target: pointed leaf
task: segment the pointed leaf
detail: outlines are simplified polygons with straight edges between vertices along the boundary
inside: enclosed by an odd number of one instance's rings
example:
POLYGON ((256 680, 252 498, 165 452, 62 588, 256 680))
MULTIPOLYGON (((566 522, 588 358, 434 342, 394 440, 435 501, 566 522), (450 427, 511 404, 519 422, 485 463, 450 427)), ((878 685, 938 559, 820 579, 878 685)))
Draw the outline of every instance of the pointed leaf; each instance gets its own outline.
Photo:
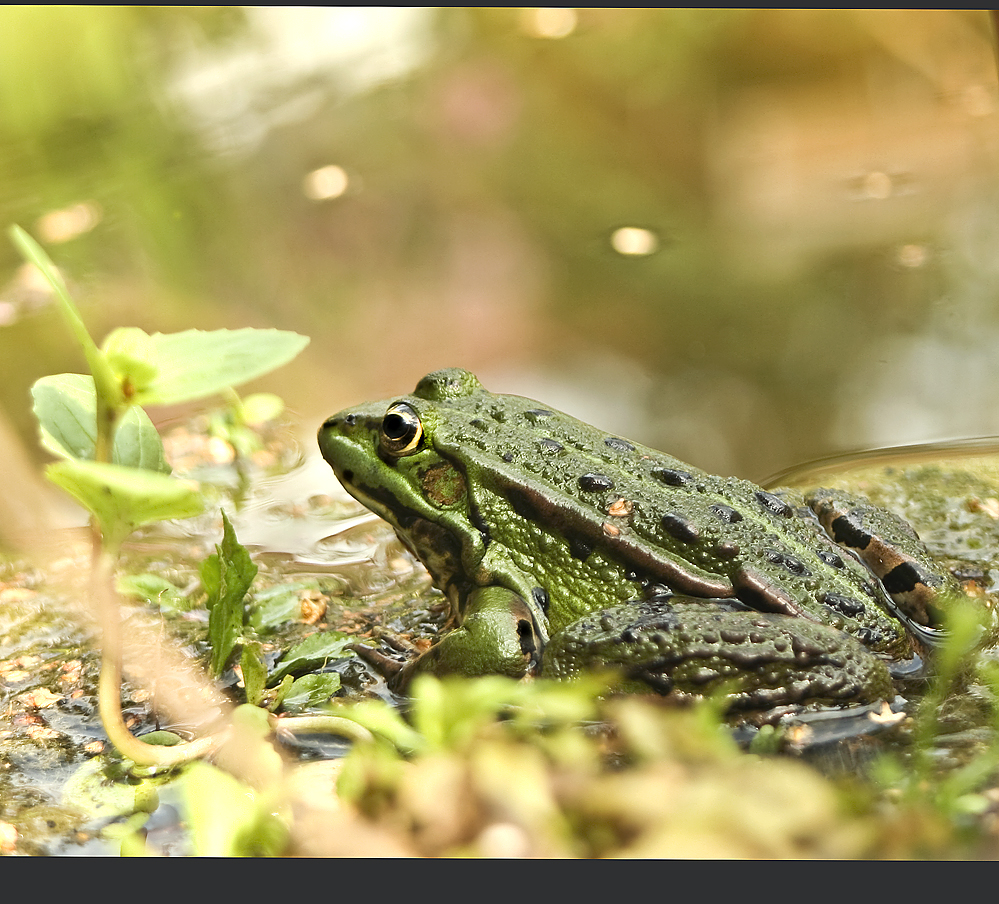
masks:
MULTIPOLYGON (((33 409, 39 424, 40 442, 45 449, 60 458, 92 460, 94 456, 96 429, 96 400, 93 378, 78 374, 61 374, 41 378, 32 386, 33 409)), ((170 469, 165 460, 161 438, 145 412, 136 406, 131 406, 121 420, 115 435, 112 455, 114 464, 169 474, 170 469)))
POLYGON ((257 643, 249 643, 244 645, 241 655, 240 664, 247 703, 259 706, 266 688, 267 670, 261 656, 261 645, 257 643))
MULTIPOLYGON (((238 541, 229 519, 223 511, 223 542, 216 547, 217 554, 208 558, 218 562, 218 591, 209 596, 207 603, 209 610, 209 635, 212 645, 211 672, 217 676, 221 674, 241 634, 244 620, 244 598, 257 572, 257 567, 251 560, 248 552, 238 541)), ((206 571, 214 573, 214 566, 209 566, 206 571)))
POLYGON ((95 516, 106 542, 115 548, 139 525, 168 518, 185 518, 203 511, 203 500, 196 486, 189 482, 144 470, 102 463, 71 460, 52 464, 46 467, 46 476, 54 483, 67 491, 95 516))
POLYGON ((299 672, 322 667, 330 661, 349 658, 355 654, 347 647, 357 641, 356 637, 332 631, 314 633, 287 652, 278 663, 278 667, 271 675, 269 679, 271 683, 289 673, 299 672))
POLYGON ((330 673, 308 674, 296 680, 283 698, 282 709, 287 713, 301 713, 307 710, 317 708, 327 703, 340 687, 341 679, 337 672, 330 673))
POLYGON ((309 342, 308 338, 289 331, 248 329, 207 331, 192 330, 168 334, 154 334, 149 337, 149 363, 156 368, 157 374, 146 387, 136 392, 132 399, 140 405, 156 405, 173 404, 205 397, 256 378, 292 360, 309 342))

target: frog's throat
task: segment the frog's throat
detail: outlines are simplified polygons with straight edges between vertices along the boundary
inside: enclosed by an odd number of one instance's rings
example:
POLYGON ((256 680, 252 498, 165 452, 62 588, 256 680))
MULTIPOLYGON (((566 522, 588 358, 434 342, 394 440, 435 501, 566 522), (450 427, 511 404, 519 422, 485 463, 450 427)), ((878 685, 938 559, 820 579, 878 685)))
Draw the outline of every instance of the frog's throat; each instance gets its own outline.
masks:
MULTIPOLYGON (((395 530, 403 544, 424 564, 437 586, 447 597, 458 620, 462 620, 470 593, 477 587, 493 584, 504 587, 521 598, 533 616, 535 635, 541 645, 548 641, 547 619, 542 607, 532 595, 530 586, 507 580, 509 572, 494 573, 487 562, 487 554, 491 541, 488 528, 477 515, 476 503, 471 494, 466 499, 469 511, 463 513, 442 511, 412 493, 405 479, 390 469, 379 469, 377 481, 365 480, 366 464, 355 445, 341 435, 337 444, 339 454, 326 456, 341 484, 355 499, 388 522, 395 530)), ((464 466, 459 462, 451 463, 464 473, 464 466)))

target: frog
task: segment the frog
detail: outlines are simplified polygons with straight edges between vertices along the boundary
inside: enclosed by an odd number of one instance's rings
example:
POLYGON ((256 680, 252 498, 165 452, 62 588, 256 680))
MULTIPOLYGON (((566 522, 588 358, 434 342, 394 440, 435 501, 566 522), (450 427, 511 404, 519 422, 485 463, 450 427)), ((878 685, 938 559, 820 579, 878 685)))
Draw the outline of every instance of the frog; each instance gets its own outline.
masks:
POLYGON ((390 524, 405 546, 422 562, 450 607, 452 625, 432 646, 390 673, 389 686, 403 693, 420 674, 568 679, 595 668, 617 676, 620 688, 686 700, 721 695, 731 711, 873 706, 896 698, 895 681, 919 675, 941 632, 940 602, 960 589, 954 577, 938 566, 905 520, 858 497, 831 490, 766 489, 741 478, 715 476, 672 456, 600 429, 533 399, 489 392, 467 369, 447 368, 422 377, 413 393, 346 409, 325 420, 317 435, 321 453, 346 491, 390 524))

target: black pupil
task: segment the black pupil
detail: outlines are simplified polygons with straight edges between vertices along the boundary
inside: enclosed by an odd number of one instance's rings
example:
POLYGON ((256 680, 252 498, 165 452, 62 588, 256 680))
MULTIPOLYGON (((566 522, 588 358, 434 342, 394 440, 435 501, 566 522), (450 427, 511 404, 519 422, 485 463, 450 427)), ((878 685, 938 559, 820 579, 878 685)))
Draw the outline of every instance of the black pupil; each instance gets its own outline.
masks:
POLYGON ((383 424, 383 430, 385 434, 389 439, 396 440, 404 439, 407 435, 412 433, 412 424, 399 414, 392 413, 387 415, 384 419, 383 424))

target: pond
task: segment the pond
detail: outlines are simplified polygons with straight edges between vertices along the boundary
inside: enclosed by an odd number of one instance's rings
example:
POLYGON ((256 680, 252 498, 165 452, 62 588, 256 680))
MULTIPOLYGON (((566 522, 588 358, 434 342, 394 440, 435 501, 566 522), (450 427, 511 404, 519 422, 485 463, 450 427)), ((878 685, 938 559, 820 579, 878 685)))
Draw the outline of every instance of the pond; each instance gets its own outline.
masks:
MULTIPOLYGON (((40 239, 68 281, 97 340, 121 324, 153 331, 271 326, 312 336, 310 348, 293 363, 245 389, 280 393, 299 438, 276 443, 277 471, 258 463, 248 475, 204 449, 191 405, 151 409, 156 425, 196 445, 190 463, 176 447, 172 460, 211 486, 260 569, 253 625, 268 666, 320 625, 361 637, 376 624, 425 644, 445 618, 425 573, 384 527, 343 496, 311 439, 326 416, 348 404, 410 390, 420 376, 443 366, 468 366, 494 391, 523 393, 714 472, 759 480, 796 463, 851 449, 999 434, 995 244, 997 84, 990 22, 983 11, 358 9, 298 10, 17 7, 0 11, 0 211, 40 239)), ((89 554, 81 513, 44 483, 28 391, 38 377, 86 368, 42 284, 9 243, 0 243, 0 456, 8 479, 0 506, 0 541, 33 552, 8 556, 0 582, 0 679, 6 704, 0 823, 18 826, 17 852, 105 849, 92 820, 64 815, 61 793, 82 762, 106 749, 95 715, 96 629, 78 603, 89 554)), ((952 486, 934 485, 935 498, 954 501, 927 513, 884 476, 862 488, 909 517, 952 566, 958 558, 986 598, 994 591, 991 471, 956 464, 952 486)), ((159 576, 159 629, 196 657, 206 652, 197 563, 221 541, 221 521, 209 517, 137 536, 125 571, 159 576)), ((324 668, 352 695, 394 700, 370 669, 349 658, 324 668)), ((989 693, 976 690, 980 701, 957 719, 965 738, 988 747, 989 693)), ((124 711, 137 731, 156 727, 146 689, 127 686, 124 711)), ((986 836, 991 797, 963 798, 986 836)), ((323 758, 345 747, 311 737, 298 754, 323 758)), ((496 830, 517 851, 539 849, 496 830)), ((788 848, 756 856, 822 853, 788 848)), ((437 840, 420 852, 460 849, 437 840)))
MULTIPOLYGON (((734 735, 717 722, 718 712, 660 705, 650 699, 594 696, 600 685, 546 691, 542 681, 516 692, 464 679, 465 690, 445 686, 442 700, 422 687, 407 709, 428 740, 403 742, 413 770, 394 779, 376 776, 385 749, 365 750, 363 739, 318 733, 279 734, 281 759, 268 763, 276 749, 251 736, 252 762, 227 766, 247 782, 227 797, 213 774, 140 769, 115 754, 100 724, 97 701, 100 639, 79 580, 90 564, 87 532, 64 532, 29 558, 9 559, 2 575, 4 645, 0 653, 0 678, 4 682, 2 818, 7 853, 269 853, 387 855, 400 853, 571 856, 890 856, 992 854, 995 801, 987 779, 998 751, 995 697, 987 676, 996 648, 994 594, 999 583, 999 471, 994 456, 954 448, 932 450, 932 464, 897 458, 893 465, 838 465, 821 483, 863 491, 915 523, 931 549, 977 598, 976 667, 943 685, 903 679, 891 706, 786 715, 777 725, 739 718, 734 735), (252 788, 291 800, 272 847, 265 826, 240 814, 232 799, 252 788), (955 786, 954 801, 914 795, 896 774, 882 803, 844 811, 845 800, 882 789, 893 763, 911 780, 932 774, 941 787, 955 786), (743 820, 734 822, 701 800, 696 843, 682 805, 692 786, 701 796, 725 795, 727 814, 739 799, 743 820), (216 820, 247 825, 247 835, 219 847, 192 798, 195 793, 211 801, 216 820), (541 759, 517 780, 529 797, 513 807, 489 758, 514 758, 505 770, 541 759), (758 840, 774 794, 788 801, 767 844, 758 840), (333 789, 343 762, 373 772, 333 789), (437 792, 455 812, 434 807, 423 784, 452 780, 437 792), (898 834, 895 823, 917 813, 927 829, 898 834), (632 794, 658 795, 662 806, 646 814, 632 794), (734 741, 758 752, 784 753, 764 760, 740 752, 734 741), (577 829, 551 834, 564 819, 585 819, 577 829), (610 823, 594 836, 584 817, 610 823), (529 795, 551 801, 539 812, 529 795), (496 738, 498 725, 514 736, 496 738)), ((167 448, 227 511, 259 569, 247 603, 241 642, 258 650, 270 676, 262 702, 288 717, 350 715, 344 704, 398 707, 406 701, 389 690, 378 670, 352 655, 337 638, 365 641, 402 637, 424 650, 446 621, 446 608, 422 567, 399 543, 390 528, 348 499, 310 443, 284 427, 271 430, 255 457, 238 465, 206 431, 207 417, 167 433, 167 448), (279 691, 283 662, 299 680, 279 691)), ((202 677, 211 646, 199 565, 220 539, 221 519, 212 513, 143 530, 129 542, 118 585, 134 599, 126 609, 127 675, 121 698, 126 725, 137 735, 167 729, 188 738, 209 732, 220 711, 247 694, 238 662, 213 686, 202 677)), ((400 741, 383 712, 372 724, 400 741)))

